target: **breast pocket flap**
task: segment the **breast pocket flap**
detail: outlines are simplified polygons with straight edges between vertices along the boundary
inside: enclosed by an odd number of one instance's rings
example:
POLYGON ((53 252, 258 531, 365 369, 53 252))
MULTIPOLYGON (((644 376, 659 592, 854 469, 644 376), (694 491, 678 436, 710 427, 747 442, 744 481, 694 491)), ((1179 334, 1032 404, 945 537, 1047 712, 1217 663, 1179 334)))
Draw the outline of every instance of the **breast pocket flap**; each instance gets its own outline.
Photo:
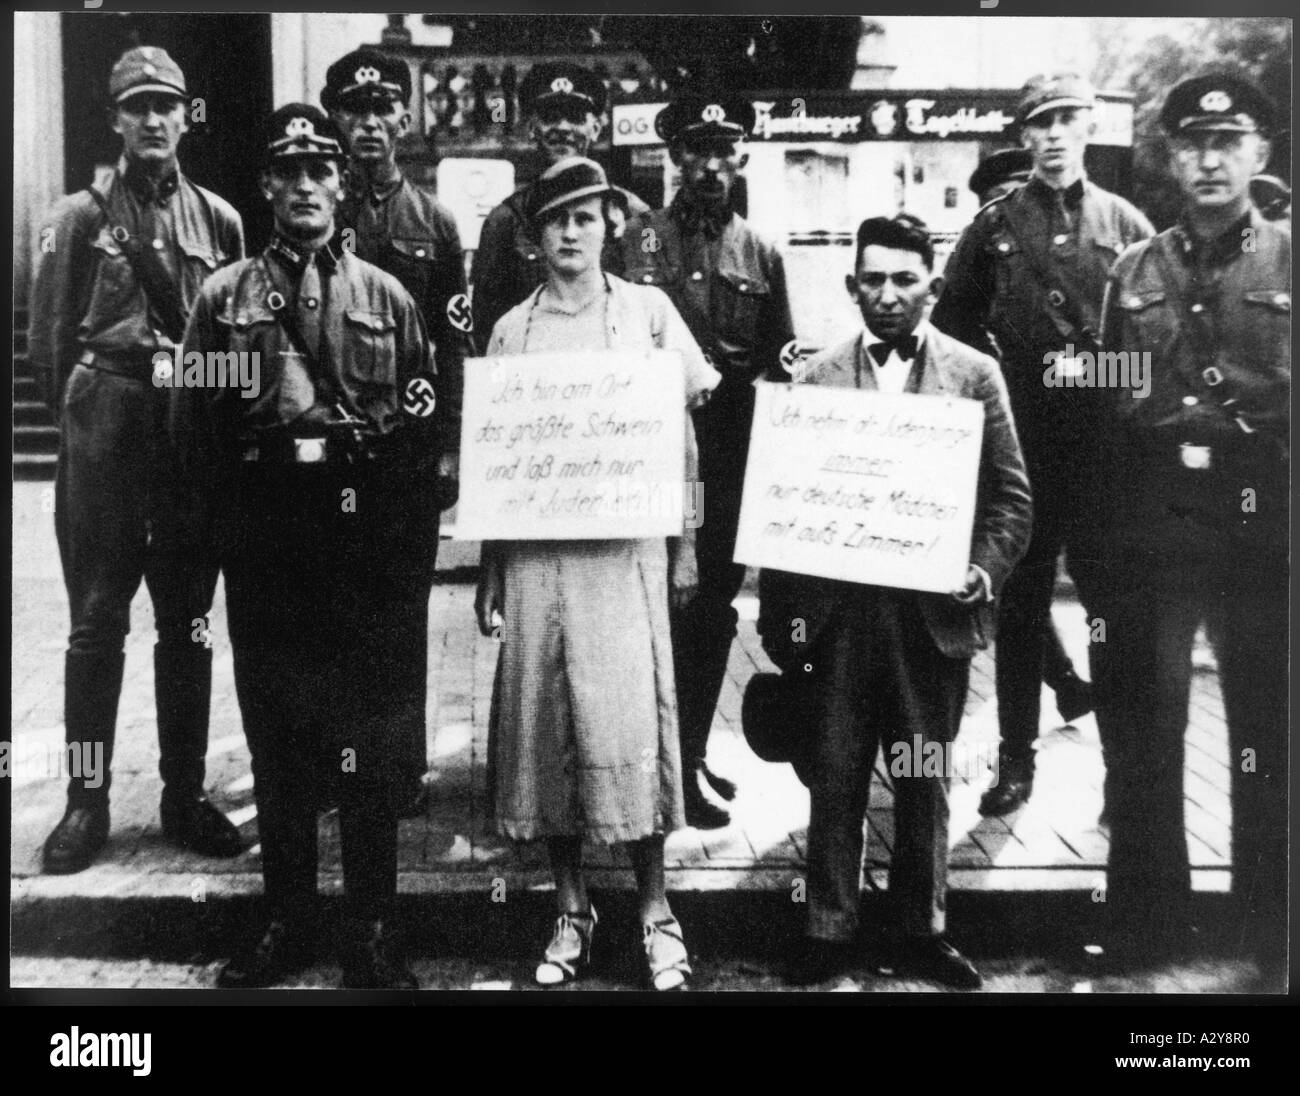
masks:
POLYGON ((347 322, 378 336, 394 330, 396 326, 396 322, 391 312, 382 312, 352 308, 346 308, 344 314, 347 322))

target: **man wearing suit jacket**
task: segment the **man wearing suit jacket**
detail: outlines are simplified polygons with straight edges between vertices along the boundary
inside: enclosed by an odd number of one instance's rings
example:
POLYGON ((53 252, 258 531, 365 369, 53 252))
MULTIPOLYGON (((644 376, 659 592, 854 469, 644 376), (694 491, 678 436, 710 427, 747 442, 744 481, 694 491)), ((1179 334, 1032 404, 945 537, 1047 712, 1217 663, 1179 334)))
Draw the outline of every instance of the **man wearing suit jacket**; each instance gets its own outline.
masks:
MULTIPOLYGON (((858 918, 864 816, 877 749, 895 742, 949 745, 956 738, 967 691, 970 658, 991 639, 994 596, 1028 544, 1031 522, 1030 487, 997 362, 934 329, 923 318, 938 289, 929 232, 918 219, 901 214, 865 220, 857 232, 856 269, 845 281, 865 320, 865 332, 806 361, 796 381, 893 393, 943 394, 980 401, 984 408, 983 436, 969 566, 963 587, 948 594, 924 593, 765 571, 762 575, 760 629, 767 652, 785 672, 811 669, 810 792, 806 937, 787 972, 792 982, 818 983, 850 965, 858 918)), ((983 982, 976 968, 945 940, 949 772, 895 778, 895 839, 889 886, 901 939, 898 956, 890 966, 958 988, 978 988, 983 982)))

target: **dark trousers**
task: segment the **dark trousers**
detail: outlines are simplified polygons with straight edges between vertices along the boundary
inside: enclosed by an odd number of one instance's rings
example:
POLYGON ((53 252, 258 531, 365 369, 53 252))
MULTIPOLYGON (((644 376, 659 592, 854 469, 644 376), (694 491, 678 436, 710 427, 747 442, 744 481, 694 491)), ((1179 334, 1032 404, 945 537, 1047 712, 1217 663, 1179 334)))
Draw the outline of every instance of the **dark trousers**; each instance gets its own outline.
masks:
POLYGON ((930 636, 913 594, 866 587, 843 601, 818 641, 813 732, 816 736, 811 767, 811 811, 808 835, 808 935, 845 942, 857 930, 865 819, 873 770, 879 750, 884 747, 892 774, 896 758, 908 758, 903 775, 891 775, 894 794, 894 833, 888 886, 898 928, 908 936, 936 935, 945 931, 950 768, 944 765, 942 775, 924 775, 919 757, 912 768, 911 758, 929 743, 950 744, 958 733, 968 684, 969 660, 945 658, 930 636), (890 750, 894 743, 906 744, 902 754, 890 750))
POLYGON ((410 669, 395 638, 414 627, 398 610, 410 611, 412 585, 382 492, 401 480, 319 465, 244 467, 223 553, 237 692, 252 757, 267 903, 272 917, 293 921, 309 916, 316 889, 318 808, 339 805, 345 899, 349 916, 369 920, 390 916, 396 892, 396 803, 403 797, 402 764, 409 761, 410 669), (357 513, 342 512, 339 499, 344 485, 356 490, 357 513))
POLYGON ((733 561, 753 405, 753 390, 745 386, 741 392, 729 392, 694 413, 693 418, 699 452, 699 474, 703 486, 701 523, 695 530, 695 551, 699 578, 698 593, 682 611, 673 614, 671 624, 683 770, 688 773, 704 761, 712 720, 726 671, 731 644, 736 633, 738 616, 732 604, 744 580, 746 567, 733 561))
MULTIPOLYGON (((1058 560, 1063 552, 1089 622, 1096 613, 1099 578, 1098 524, 1082 495, 1053 493, 1053 477, 1064 473, 1031 470, 1031 486, 1034 492, 1034 526, 1027 552, 1003 585, 998 601, 995 671, 1002 767, 1009 773, 1033 774, 1034 746, 1040 728, 1042 683, 1060 678, 1063 659, 1069 664, 1053 626, 1051 610, 1058 560)), ((1099 715, 1103 754, 1107 753, 1108 734, 1099 715)))
POLYGON ((1269 570, 1253 570, 1241 556, 1214 562, 1116 574, 1113 594, 1104 607, 1106 643, 1093 645, 1104 655, 1096 685, 1099 710, 1107 710, 1114 728, 1107 908, 1118 932, 1152 935, 1178 931, 1187 918, 1191 892, 1184 814, 1184 738, 1188 722, 1192 647, 1198 626, 1205 621, 1216 652, 1228 726, 1232 822, 1232 885, 1238 920, 1233 929, 1243 947, 1279 950, 1286 938, 1288 729, 1287 725, 1288 655, 1287 569, 1284 558, 1269 570))
POLYGON ((158 638, 154 658, 161 775, 166 787, 187 791, 201 790, 205 775, 212 660, 207 620, 219 571, 211 546, 180 546, 168 527, 169 507, 166 493, 164 427, 166 393, 134 380, 78 365, 69 379, 63 409, 56 483, 56 533, 70 608, 71 630, 65 664, 65 731, 67 743, 89 744, 104 757, 103 781, 92 789, 83 778, 69 781, 69 802, 106 801, 131 602, 143 578, 151 595, 158 638))
POLYGON ((391 602, 387 623, 392 643, 390 656, 395 677, 393 703, 399 727, 397 733, 404 744, 402 780, 410 795, 418 793, 422 778, 428 770, 428 747, 426 705, 428 689, 429 605, 432 584, 431 580, 414 585, 407 597, 391 602))

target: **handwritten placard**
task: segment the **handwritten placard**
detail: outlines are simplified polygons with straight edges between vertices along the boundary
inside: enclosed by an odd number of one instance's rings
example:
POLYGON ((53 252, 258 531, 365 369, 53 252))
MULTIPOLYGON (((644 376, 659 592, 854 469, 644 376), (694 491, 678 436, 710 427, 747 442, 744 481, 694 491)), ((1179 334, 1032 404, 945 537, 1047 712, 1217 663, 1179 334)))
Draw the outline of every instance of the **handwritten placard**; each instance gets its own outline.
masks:
POLYGON ((685 421, 683 367, 677 351, 649 350, 530 354, 466 360, 460 472, 461 485, 456 534, 458 539, 621 539, 680 535, 683 526, 685 421))
POLYGON ((737 561, 756 566, 861 583, 944 593, 964 585, 972 530, 982 436, 983 406, 977 401, 930 395, 896 395, 802 384, 763 384, 758 387, 735 555, 737 561))

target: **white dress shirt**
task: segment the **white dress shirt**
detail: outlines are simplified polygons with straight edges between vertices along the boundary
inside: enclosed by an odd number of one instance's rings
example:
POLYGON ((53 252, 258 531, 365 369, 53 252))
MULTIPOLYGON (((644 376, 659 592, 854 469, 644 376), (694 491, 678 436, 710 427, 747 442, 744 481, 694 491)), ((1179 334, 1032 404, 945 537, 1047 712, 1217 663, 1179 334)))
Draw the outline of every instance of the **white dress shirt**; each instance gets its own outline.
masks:
POLYGON ((911 333, 916 336, 918 345, 916 356, 910 361, 904 361, 892 350, 883 364, 877 363, 870 353, 870 347, 884 341, 864 326, 862 338, 862 352, 873 371, 878 389, 882 392, 892 394, 902 394, 906 389, 912 369, 923 353, 926 336, 929 326, 928 321, 923 319, 911 333))

